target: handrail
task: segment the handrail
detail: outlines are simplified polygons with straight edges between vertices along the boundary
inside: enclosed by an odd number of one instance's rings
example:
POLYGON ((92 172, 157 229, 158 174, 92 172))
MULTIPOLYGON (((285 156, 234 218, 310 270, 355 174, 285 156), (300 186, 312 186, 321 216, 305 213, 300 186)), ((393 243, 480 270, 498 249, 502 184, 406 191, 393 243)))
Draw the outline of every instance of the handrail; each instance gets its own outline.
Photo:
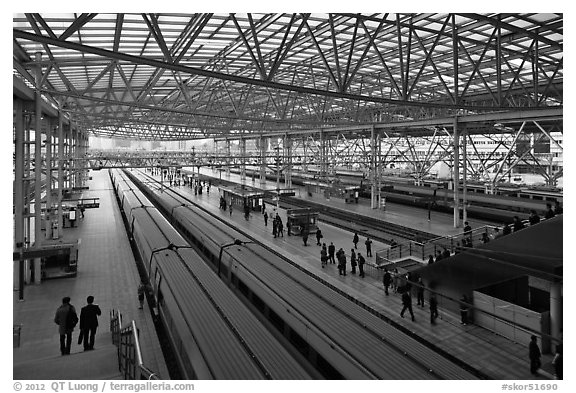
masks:
MULTIPOLYGON (((468 238, 475 242, 481 241, 484 233, 488 234, 490 230, 501 229, 504 228, 493 225, 485 225, 474 229, 467 233, 460 233, 455 235, 445 236, 440 236, 429 240, 423 243, 413 240, 397 244, 387 249, 381 250, 376 252, 376 257, 377 265, 381 265, 382 261, 390 263, 403 257, 414 256, 426 261, 428 255, 432 255, 435 259, 438 250, 448 249, 452 255, 463 248, 461 242, 464 238, 468 238)), ((522 220, 526 228, 530 225, 528 220, 522 220)), ((546 221, 542 217, 541 222, 546 221)))
POLYGON ((127 380, 138 380, 136 379, 156 380, 160 379, 156 374, 144 365, 142 353, 139 340, 139 329, 133 319, 128 326, 122 327, 122 314, 116 310, 111 310, 110 315, 110 329, 112 333, 112 343, 118 347, 117 353, 119 370, 127 380))

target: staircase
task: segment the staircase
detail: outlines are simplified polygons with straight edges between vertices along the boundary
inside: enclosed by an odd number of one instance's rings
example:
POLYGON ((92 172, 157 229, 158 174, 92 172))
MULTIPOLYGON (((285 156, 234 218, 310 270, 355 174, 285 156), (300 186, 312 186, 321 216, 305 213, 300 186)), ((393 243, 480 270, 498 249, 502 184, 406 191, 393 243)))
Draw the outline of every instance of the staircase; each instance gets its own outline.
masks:
POLYGON ((60 355, 59 346, 59 339, 57 335, 53 341, 32 342, 13 349, 13 379, 40 380, 112 380, 123 379, 118 367, 117 347, 112 342, 112 334, 101 327, 103 333, 97 332, 95 349, 90 351, 83 351, 83 346, 76 343, 79 331, 74 331, 71 354, 64 356, 60 355))

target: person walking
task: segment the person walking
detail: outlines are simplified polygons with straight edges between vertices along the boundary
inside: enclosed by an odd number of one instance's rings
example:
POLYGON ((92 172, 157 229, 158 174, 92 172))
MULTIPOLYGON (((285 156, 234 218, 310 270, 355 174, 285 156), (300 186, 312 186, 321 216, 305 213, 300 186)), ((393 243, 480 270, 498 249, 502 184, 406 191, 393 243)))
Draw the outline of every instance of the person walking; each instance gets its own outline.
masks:
POLYGON ((328 247, 328 257, 331 264, 335 264, 335 256, 334 258, 335 252, 335 247, 332 241, 331 243, 328 247))
POLYGON ((304 245, 305 246, 307 246, 307 242, 309 233, 308 227, 306 226, 305 226, 302 231, 302 237, 304 245))
POLYGON ((357 255, 359 271, 359 277, 364 278, 365 275, 364 270, 365 258, 360 254, 362 253, 358 253, 357 255))
POLYGON ((74 307, 70 302, 70 297, 63 297, 61 306, 57 310, 55 314, 54 321, 59 326, 60 346, 61 355, 69 355, 71 347, 72 335, 74 328, 78 322, 78 319, 76 311, 74 307))
POLYGON ((354 248, 357 249, 357 244, 359 241, 358 233, 355 233, 353 238, 354 248))
POLYGON ((372 242, 369 237, 368 237, 365 242, 366 248, 366 253, 367 257, 372 257, 372 253, 371 248, 372 242))
POLYGON ((80 318, 80 327, 84 350, 85 351, 94 349, 94 344, 96 331, 98 326, 98 318, 101 314, 101 310, 98 305, 94 304, 93 305, 94 297, 91 295, 87 297, 87 302, 88 304, 81 309, 80 318))
POLYGON ((413 322, 415 320, 412 307, 412 300, 409 291, 404 291, 402 295, 402 301, 403 307, 401 312, 400 315, 403 319, 405 310, 408 310, 411 316, 413 322))
POLYGON ((316 232, 317 245, 321 246, 321 240, 323 237, 322 232, 320 228, 318 228, 316 232))
POLYGON ((424 307, 424 284, 421 277, 419 277, 417 283, 417 291, 416 289, 417 295, 417 305, 424 307))
POLYGON ((232 203, 230 203, 229 208, 229 214, 231 218, 233 211, 232 203))
POLYGON ((272 233, 274 238, 276 238, 278 234, 278 221, 275 219, 273 219, 272 226, 272 233))
POLYGON ((537 370, 541 367, 541 353, 537 343, 537 337, 532 334, 531 339, 529 346, 530 371, 533 375, 537 374, 537 370))
POLYGON ((264 214, 263 214, 265 226, 267 226, 268 219, 268 215, 266 211, 264 211, 264 214))
POLYGON ((354 249, 351 249, 351 254, 350 258, 351 266, 351 272, 352 274, 356 274, 357 258, 354 249))
POLYGON ((392 278, 390 272, 389 272, 386 267, 384 273, 383 278, 383 282, 385 293, 388 297, 389 293, 389 286, 390 286, 392 282, 392 278))
POLYGON ((139 309, 143 309, 144 301, 145 297, 145 293, 146 287, 144 283, 141 283, 139 286, 137 291, 139 303, 140 304, 139 309))
POLYGON ((289 218, 288 217, 286 226, 287 228, 287 235, 290 236, 291 234, 291 222, 289 218))
POLYGON ((437 300, 436 295, 432 292, 431 291, 429 299, 430 317, 430 323, 434 325, 435 321, 438 316, 437 300))
POLYGON ((393 275, 393 281, 392 285, 394 289, 394 293, 397 293, 398 291, 400 275, 398 269, 396 268, 394 268, 393 275))

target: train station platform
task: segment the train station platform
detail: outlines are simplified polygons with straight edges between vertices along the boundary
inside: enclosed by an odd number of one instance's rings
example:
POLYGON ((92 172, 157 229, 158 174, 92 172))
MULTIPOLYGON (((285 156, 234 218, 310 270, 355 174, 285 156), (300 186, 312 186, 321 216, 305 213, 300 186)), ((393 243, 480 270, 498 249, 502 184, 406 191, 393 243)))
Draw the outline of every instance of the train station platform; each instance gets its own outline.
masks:
POLYGON ((13 379, 34 379, 65 380, 86 379, 93 380, 122 378, 118 369, 117 347, 113 345, 110 330, 110 310, 117 310, 123 314, 124 326, 134 319, 140 333, 140 342, 145 366, 154 372, 162 379, 170 379, 151 315, 146 308, 140 310, 136 292, 140 281, 137 268, 113 191, 108 171, 91 171, 92 179, 87 182, 90 190, 84 191, 84 197, 96 197, 100 199, 100 207, 96 209, 86 209, 84 219, 78 220, 76 227, 64 229, 67 238, 79 239, 78 272, 76 277, 47 280, 37 285, 32 284, 24 286, 24 300, 20 302, 18 291, 13 293, 13 324, 20 327, 19 346, 13 348, 13 379), (78 345, 79 325, 74 330, 70 357, 60 355, 58 327, 53 321, 55 313, 63 297, 69 296, 79 315, 88 295, 93 295, 102 312, 95 340, 95 350, 83 352, 83 345, 78 345))
MULTIPOLYGON (((455 228, 452 214, 430 211, 430 220, 428 220, 428 210, 394 203, 387 202, 384 208, 371 209, 370 200, 360 197, 358 203, 346 203, 344 198, 333 196, 328 199, 321 193, 308 193, 305 186, 294 185, 290 188, 295 189, 297 198, 336 209, 352 212, 358 215, 381 219, 383 221, 409 228, 434 234, 440 237, 457 235, 463 232, 462 227, 455 228)), ((221 172, 207 168, 200 168, 200 175, 212 178, 216 181, 221 181, 244 185, 268 191, 275 191, 277 187, 276 182, 268 180, 262 183, 257 179, 247 178, 243 182, 239 174, 221 172)), ((473 229, 487 225, 502 225, 488 220, 467 219, 473 229)), ((283 188, 283 182, 280 182, 280 188, 283 188)))
MULTIPOLYGON (((430 324, 429 319, 428 298, 425 299, 425 307, 420 307, 413 303, 415 322, 399 316, 402 308, 401 296, 392 292, 386 296, 379 276, 368 268, 364 278, 350 272, 350 262, 346 276, 339 275, 335 264, 328 264, 325 268, 321 268, 320 257, 321 246, 317 246, 314 234, 310 235, 308 246, 304 247, 301 236, 288 236, 273 238, 272 233, 271 221, 267 227, 261 214, 252 212, 248 221, 238 208, 232 214, 219 208, 220 193, 214 180, 208 194, 205 189, 202 194, 194 195, 194 190, 187 186, 175 187, 195 203, 215 214, 221 219, 248 233, 255 238, 283 255, 290 256, 291 260, 362 303, 382 314, 434 345, 473 367, 493 379, 520 379, 524 380, 537 379, 545 380, 553 378, 551 355, 543 355, 543 366, 536 377, 530 373, 527 346, 521 345, 473 324, 461 325, 459 316, 443 308, 440 301, 439 308, 440 316, 435 325, 430 324)), ((322 242, 329 244, 333 242, 337 249, 343 248, 349 261, 350 250, 354 247, 352 242, 353 232, 321 223, 320 227, 324 236, 322 242)), ((268 214, 277 212, 286 224, 286 210, 267 205, 268 214)), ((357 251, 365 255, 364 238, 361 236, 357 251)), ((373 252, 390 246, 375 242, 373 246, 373 252)), ((401 215, 400 211, 394 208, 394 215, 401 215)), ((368 263, 374 262, 374 258, 366 258, 368 263)), ((472 225, 481 225, 472 220, 472 225)), ((235 179, 234 174, 229 179, 235 179)))

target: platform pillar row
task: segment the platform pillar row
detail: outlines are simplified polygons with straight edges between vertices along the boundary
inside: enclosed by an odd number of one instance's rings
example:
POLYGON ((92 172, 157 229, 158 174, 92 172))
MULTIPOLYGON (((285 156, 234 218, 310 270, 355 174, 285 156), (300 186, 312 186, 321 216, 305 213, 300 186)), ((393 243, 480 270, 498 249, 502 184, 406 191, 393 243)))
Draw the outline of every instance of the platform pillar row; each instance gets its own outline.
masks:
POLYGON ((460 226, 459 209, 459 178, 460 174, 459 157, 459 139, 458 120, 455 116, 453 123, 453 150, 454 154, 453 163, 453 198, 454 202, 453 219, 453 224, 456 229, 460 226))
MULTIPOLYGON (((20 99, 16 99, 14 103, 15 117, 15 168, 14 191, 14 251, 22 251, 24 247, 24 167, 24 123, 23 104, 20 99)), ((14 262, 14 272, 13 281, 15 290, 19 290, 19 299, 23 300, 23 292, 25 276, 25 261, 22 259, 14 262)))

